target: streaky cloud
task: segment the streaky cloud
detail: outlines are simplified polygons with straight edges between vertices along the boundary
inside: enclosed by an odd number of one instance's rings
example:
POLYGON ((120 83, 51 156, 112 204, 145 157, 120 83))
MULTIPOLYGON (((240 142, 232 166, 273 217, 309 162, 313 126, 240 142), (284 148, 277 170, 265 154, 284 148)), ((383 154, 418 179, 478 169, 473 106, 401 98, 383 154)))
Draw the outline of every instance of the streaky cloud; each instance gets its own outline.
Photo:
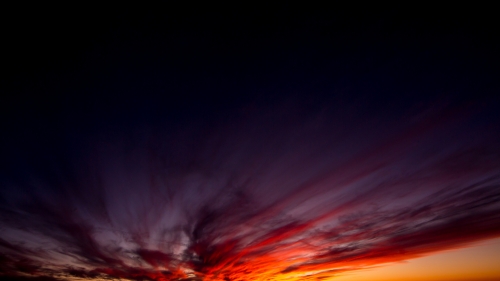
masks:
POLYGON ((3 280, 44 281, 75 279, 185 280, 319 280, 382 264, 424 256, 443 250, 465 246, 476 241, 500 236, 500 137, 485 126, 470 127, 481 122, 480 114, 468 108, 453 107, 400 119, 380 117, 368 126, 345 120, 339 113, 350 115, 340 108, 313 113, 303 110, 300 105, 288 105, 242 116, 216 125, 201 122, 174 132, 161 130, 128 137, 97 136, 80 155, 71 157, 54 168, 41 168, 26 179, 5 181, 5 188, 0 195, 0 220, 0 275, 3 280))

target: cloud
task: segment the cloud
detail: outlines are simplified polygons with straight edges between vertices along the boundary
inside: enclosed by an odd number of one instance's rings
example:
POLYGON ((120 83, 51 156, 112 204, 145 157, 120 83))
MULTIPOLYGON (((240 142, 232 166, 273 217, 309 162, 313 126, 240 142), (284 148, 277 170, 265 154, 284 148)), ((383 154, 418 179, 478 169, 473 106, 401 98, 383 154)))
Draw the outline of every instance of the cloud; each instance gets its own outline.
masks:
POLYGON ((476 120, 473 114, 464 119, 460 110, 443 110, 421 116, 417 121, 383 119, 366 126, 350 123, 329 113, 313 114, 300 112, 300 106, 288 106, 230 121, 205 129, 203 124, 194 124, 176 132, 158 131, 133 137, 102 138, 90 142, 89 147, 77 156, 73 155, 54 168, 37 169, 27 179, 6 181, 1 194, 0 275, 3 280, 125 279, 136 280, 318 280, 384 263, 409 259, 452 248, 461 247, 478 240, 500 236, 500 154, 498 137, 481 129, 469 129, 476 120))

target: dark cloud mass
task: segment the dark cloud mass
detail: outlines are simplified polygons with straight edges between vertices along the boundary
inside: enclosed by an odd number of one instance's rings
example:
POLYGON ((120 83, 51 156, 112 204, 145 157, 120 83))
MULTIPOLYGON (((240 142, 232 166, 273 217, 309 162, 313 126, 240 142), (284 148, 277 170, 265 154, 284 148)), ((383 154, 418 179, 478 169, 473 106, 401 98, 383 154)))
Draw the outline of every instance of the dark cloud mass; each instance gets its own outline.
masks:
POLYGON ((6 9, 8 15, 0 17, 4 47, 2 63, 0 114, 0 280, 45 281, 121 279, 127 280, 282 281, 327 279, 360 270, 467 246, 477 241, 500 237, 500 111, 498 79, 498 27, 495 9, 481 8, 479 21, 474 18, 472 8, 467 6, 463 13, 435 7, 415 18, 394 5, 382 12, 287 5, 259 7, 216 7, 210 3, 207 7, 121 8, 105 11, 103 7, 59 8, 44 12, 35 8, 6 9))
POLYGON ((301 112, 302 105, 289 105, 240 116, 200 132, 194 124, 170 135, 160 129, 135 138, 94 139, 69 167, 56 167, 42 174, 32 174, 29 180, 9 182, 2 192, 1 275, 17 280, 81 278, 85 279, 118 278, 137 280, 169 280, 200 279, 209 280, 318 279, 387 262, 409 259, 500 235, 500 154, 498 136, 485 122, 473 129, 463 129, 481 119, 478 108, 462 110, 449 106, 437 113, 417 118, 418 113, 405 119, 375 117, 370 125, 350 123, 346 126, 346 119, 334 115, 340 108, 321 113, 301 112))

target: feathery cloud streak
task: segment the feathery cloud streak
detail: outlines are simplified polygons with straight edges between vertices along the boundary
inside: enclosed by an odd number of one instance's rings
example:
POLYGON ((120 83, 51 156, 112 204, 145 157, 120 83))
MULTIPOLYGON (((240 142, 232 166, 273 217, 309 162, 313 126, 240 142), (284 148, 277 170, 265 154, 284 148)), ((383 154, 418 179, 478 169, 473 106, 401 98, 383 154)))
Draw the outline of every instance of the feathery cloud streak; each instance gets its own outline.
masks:
POLYGON ((246 109, 234 120, 213 124, 194 124, 176 132, 139 133, 133 137, 95 138, 82 153, 36 169, 21 179, 4 180, 1 196, 0 275, 11 280, 98 279, 118 278, 138 280, 317 280, 334 277, 345 272, 417 257, 500 235, 500 141, 492 123, 476 108, 445 106, 435 109, 408 111, 400 115, 359 113, 365 109, 345 106, 312 114, 300 106, 290 105, 268 110, 246 109))

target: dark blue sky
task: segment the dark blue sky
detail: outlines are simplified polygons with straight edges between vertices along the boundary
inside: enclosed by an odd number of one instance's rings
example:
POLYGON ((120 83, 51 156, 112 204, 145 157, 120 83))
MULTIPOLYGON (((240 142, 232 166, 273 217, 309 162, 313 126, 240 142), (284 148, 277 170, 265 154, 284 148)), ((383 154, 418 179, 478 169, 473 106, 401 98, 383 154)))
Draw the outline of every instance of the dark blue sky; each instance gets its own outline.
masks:
POLYGON ((250 104, 271 104, 290 99, 305 100, 312 109, 340 96, 348 100, 362 100, 376 108, 387 107, 387 114, 398 114, 413 104, 431 102, 442 97, 458 102, 473 101, 497 94, 498 60, 498 44, 494 39, 498 26, 493 15, 483 8, 453 7, 427 9, 423 7, 417 8, 389 7, 375 11, 373 7, 350 9, 287 5, 234 7, 205 5, 193 7, 175 6, 160 9, 123 7, 106 10, 93 7, 66 8, 64 13, 45 7, 19 7, 7 10, 3 22, 4 50, 2 92, 6 93, 2 103, 2 125, 7 132, 4 140, 11 144, 35 138, 53 143, 54 139, 84 137, 97 131, 124 131, 153 124, 180 126, 195 120, 217 120, 230 118, 235 109, 250 104))

